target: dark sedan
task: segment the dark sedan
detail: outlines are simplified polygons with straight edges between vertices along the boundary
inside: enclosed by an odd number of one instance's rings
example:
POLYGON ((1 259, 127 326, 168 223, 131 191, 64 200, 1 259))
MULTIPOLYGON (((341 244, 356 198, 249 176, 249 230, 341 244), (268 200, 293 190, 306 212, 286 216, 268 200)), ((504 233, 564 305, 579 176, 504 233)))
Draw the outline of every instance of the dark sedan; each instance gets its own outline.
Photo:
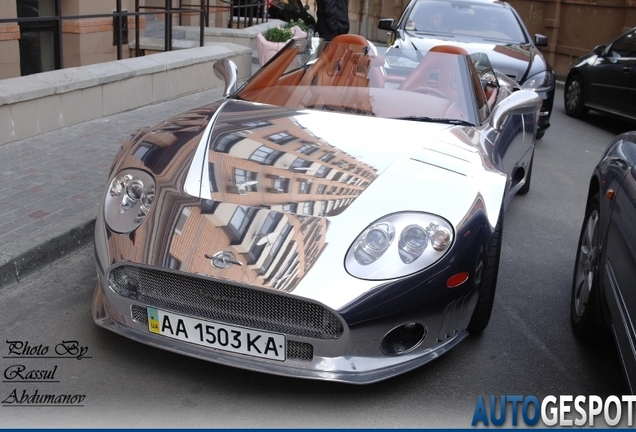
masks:
POLYGON ((636 132, 632 131, 621 135, 612 141, 594 172, 590 184, 584 222, 581 231, 573 280, 571 308, 571 318, 575 334, 583 338, 597 342, 616 342, 631 392, 636 384, 636 334, 633 321, 636 317, 636 290, 634 286, 636 278, 636 132))
POLYGON ((393 19, 380 19, 379 28, 390 31, 388 43, 389 49, 402 48, 416 49, 425 52, 435 45, 456 45, 471 53, 486 52, 494 68, 514 79, 525 89, 537 92, 544 101, 541 109, 537 134, 537 138, 541 138, 549 126, 555 91, 554 73, 536 46, 548 46, 548 41, 545 36, 535 35, 534 42, 516 11, 508 3, 491 0, 465 0, 449 2, 442 0, 412 0, 396 24, 393 19))
POLYGON ((565 110, 568 115, 580 118, 585 116, 590 109, 621 117, 627 119, 636 120, 636 28, 632 28, 605 46, 601 45, 594 48, 593 52, 576 60, 568 72, 564 94, 565 110))

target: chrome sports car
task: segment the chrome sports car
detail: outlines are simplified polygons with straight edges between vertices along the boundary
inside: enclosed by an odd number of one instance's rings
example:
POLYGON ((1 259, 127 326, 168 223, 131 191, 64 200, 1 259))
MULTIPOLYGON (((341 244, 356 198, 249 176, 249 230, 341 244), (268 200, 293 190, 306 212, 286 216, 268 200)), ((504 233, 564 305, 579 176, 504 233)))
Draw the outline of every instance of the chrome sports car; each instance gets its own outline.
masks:
POLYGON ((496 285, 503 209, 515 194, 529 188, 540 98, 532 91, 516 90, 514 82, 490 69, 486 56, 471 56, 457 47, 438 46, 419 58, 381 58, 364 38, 347 34, 327 43, 313 39, 292 41, 238 90, 234 64, 222 60, 214 66, 226 79, 227 98, 136 132, 124 145, 114 161, 96 225, 95 244, 99 279, 93 300, 94 322, 117 333, 154 346, 227 365, 288 376, 367 384, 394 376, 431 361, 488 324, 496 285))

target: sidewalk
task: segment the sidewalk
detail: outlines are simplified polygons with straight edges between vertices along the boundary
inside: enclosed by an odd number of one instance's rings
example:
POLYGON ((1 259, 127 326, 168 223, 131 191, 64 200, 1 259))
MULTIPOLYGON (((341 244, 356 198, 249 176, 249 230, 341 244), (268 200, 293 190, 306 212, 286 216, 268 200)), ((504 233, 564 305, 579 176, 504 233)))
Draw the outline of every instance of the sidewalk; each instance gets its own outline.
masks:
MULTIPOLYGON (((214 89, 165 102, 75 125, 0 146, 0 289, 19 280, 34 271, 79 247, 92 241, 94 222, 99 203, 104 191, 111 162, 122 143, 128 136, 140 127, 154 125, 174 115, 212 102, 222 97, 223 87, 214 89)), ((253 65, 253 72, 258 69, 258 65, 253 65)))

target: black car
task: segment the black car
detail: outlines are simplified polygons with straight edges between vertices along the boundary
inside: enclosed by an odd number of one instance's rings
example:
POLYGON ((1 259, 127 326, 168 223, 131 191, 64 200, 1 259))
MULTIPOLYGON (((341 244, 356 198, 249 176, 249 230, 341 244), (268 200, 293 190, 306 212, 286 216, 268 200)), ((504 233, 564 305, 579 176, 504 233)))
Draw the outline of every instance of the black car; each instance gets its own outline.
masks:
POLYGON ((584 221, 581 231, 573 279, 571 303, 571 321, 576 335, 595 342, 605 342, 615 340, 621 357, 629 387, 633 394, 636 381, 636 334, 633 321, 636 317, 636 130, 619 136, 611 142, 600 162, 595 169, 590 184, 584 221))
POLYGON ((516 11, 508 3, 492 0, 462 0, 450 2, 442 0, 411 0, 397 23, 392 19, 380 19, 378 28, 390 31, 388 43, 389 50, 405 47, 413 47, 424 52, 436 45, 455 45, 463 48, 470 53, 486 52, 493 67, 518 82, 522 88, 537 92, 543 99, 536 138, 541 138, 549 126, 555 91, 555 80, 553 71, 536 46, 548 46, 548 39, 542 35, 535 35, 534 42, 516 11))
POLYGON ((268 14, 269 18, 278 19, 288 22, 302 20, 307 26, 311 36, 315 32, 316 22, 313 16, 307 12, 310 8, 308 4, 304 5, 302 4, 301 0, 268 0, 268 14))
POLYGON ((564 96, 565 110, 568 115, 580 118, 586 115, 590 109, 632 120, 636 120, 636 28, 632 28, 605 46, 601 45, 594 48, 593 52, 576 60, 571 67, 567 76, 564 96))

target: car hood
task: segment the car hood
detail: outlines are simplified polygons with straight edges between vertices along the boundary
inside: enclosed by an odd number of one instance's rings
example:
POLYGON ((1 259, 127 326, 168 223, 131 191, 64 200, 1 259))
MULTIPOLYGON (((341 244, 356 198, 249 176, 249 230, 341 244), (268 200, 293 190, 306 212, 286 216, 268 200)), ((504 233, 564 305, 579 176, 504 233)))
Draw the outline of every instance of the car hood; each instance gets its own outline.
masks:
POLYGON ((531 44, 514 43, 498 41, 487 41, 476 38, 468 42, 457 41, 452 37, 446 38, 439 36, 418 37, 413 32, 407 32, 403 42, 405 48, 426 51, 437 45, 451 45, 461 47, 471 54, 483 52, 487 54, 493 67, 518 82, 522 83, 531 76, 547 69, 545 62, 537 48, 531 44))
MULTIPOLYGON (((156 175, 158 187, 153 209, 134 236, 113 236, 109 238, 111 258, 135 246, 142 264, 164 267, 264 289, 274 289, 318 301, 336 310, 378 286, 378 281, 357 279, 348 274, 343 264, 345 254, 358 235, 373 222, 386 215, 403 211, 426 212, 443 216, 457 232, 477 212, 486 214, 491 227, 496 226, 507 178, 491 162, 475 128, 285 108, 253 103, 230 100, 221 105, 182 115, 140 135, 134 142, 149 145, 171 124, 173 136, 184 135, 184 144, 165 159, 158 157, 147 160, 145 168, 156 175), (213 266, 213 256, 224 251, 230 252, 236 259, 226 269, 213 266), (154 166, 161 161, 163 168, 160 173, 154 166)), ((121 159, 123 166, 134 165, 140 154, 138 145, 130 145, 121 159)))

